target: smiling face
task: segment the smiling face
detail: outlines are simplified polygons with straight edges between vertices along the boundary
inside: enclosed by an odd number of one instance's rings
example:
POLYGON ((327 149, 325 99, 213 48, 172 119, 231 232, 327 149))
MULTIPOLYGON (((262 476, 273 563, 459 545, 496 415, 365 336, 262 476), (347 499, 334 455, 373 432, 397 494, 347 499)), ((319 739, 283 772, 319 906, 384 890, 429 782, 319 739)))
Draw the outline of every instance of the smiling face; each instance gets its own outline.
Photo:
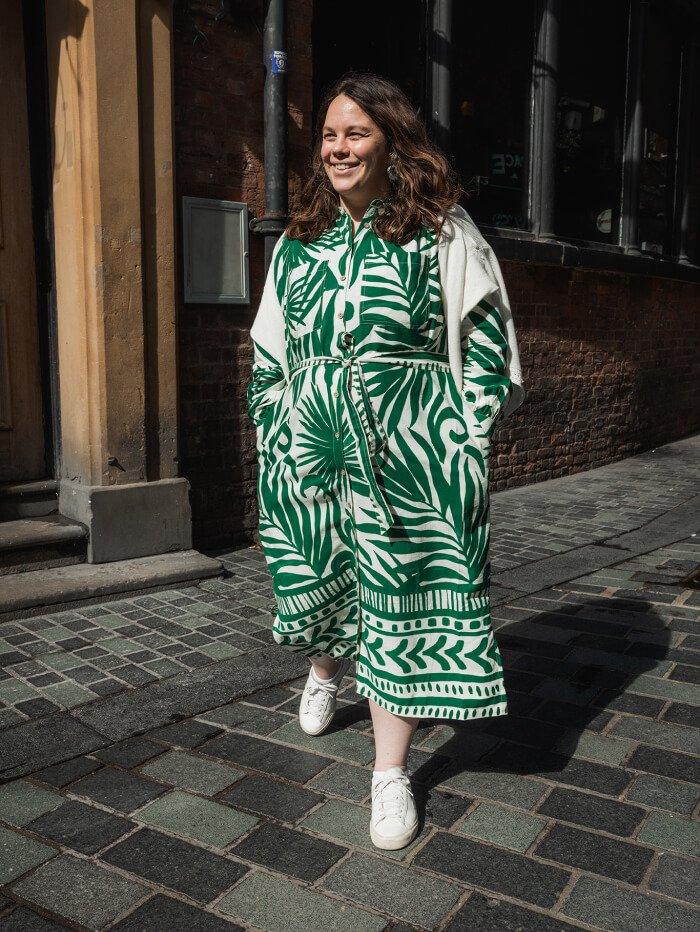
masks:
POLYGON ((377 125, 355 101, 344 95, 338 95, 331 103, 327 111, 322 133, 321 157, 327 174, 335 190, 346 206, 362 210, 373 197, 386 195, 388 191, 387 170, 389 155, 386 137, 377 125))

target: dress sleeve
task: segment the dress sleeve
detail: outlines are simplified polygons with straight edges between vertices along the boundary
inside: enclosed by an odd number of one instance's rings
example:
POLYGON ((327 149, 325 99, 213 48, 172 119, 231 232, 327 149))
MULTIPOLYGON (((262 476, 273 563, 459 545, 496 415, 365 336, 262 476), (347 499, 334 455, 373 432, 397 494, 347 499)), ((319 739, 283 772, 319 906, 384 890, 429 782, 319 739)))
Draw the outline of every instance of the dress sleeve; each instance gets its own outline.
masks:
POLYGON ((501 419, 516 409, 525 397, 516 335, 506 288, 497 258, 492 248, 484 239, 465 234, 466 266, 461 318, 460 340, 462 352, 462 392, 471 409, 480 433, 490 438, 497 419, 501 419))
POLYGON ((286 352, 286 337, 282 297, 284 293, 285 267, 283 245, 285 237, 283 233, 275 244, 261 299, 250 333, 253 349, 253 362, 251 375, 247 388, 247 411, 256 427, 262 424, 271 406, 284 391, 288 378, 288 364, 286 352))

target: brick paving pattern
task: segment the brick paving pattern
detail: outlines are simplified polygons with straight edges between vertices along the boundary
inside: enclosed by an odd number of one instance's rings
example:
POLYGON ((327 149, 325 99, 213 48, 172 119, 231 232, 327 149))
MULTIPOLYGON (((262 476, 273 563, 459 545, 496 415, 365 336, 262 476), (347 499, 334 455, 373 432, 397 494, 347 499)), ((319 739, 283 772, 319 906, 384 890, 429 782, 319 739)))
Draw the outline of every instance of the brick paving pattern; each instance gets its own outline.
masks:
POLYGON ((687 441, 591 472, 494 495, 494 617, 506 670, 510 714, 505 718, 459 724, 423 719, 417 731, 408 761, 422 818, 421 834, 405 849, 380 853, 368 838, 373 743, 368 707, 346 677, 333 728, 316 739, 302 733, 295 718, 305 675, 269 637, 271 588, 263 557, 255 548, 227 554, 228 579, 0 625, 2 659, 0 763, 13 778, 0 784, 0 928, 10 930, 71 928, 133 930, 397 930, 635 930, 656 925, 669 932, 698 928, 698 677, 700 591, 684 581, 700 562, 700 541, 688 528, 697 446, 687 441), (225 677, 240 677, 270 656, 276 669, 263 686, 227 699, 225 677), (600 550, 599 563, 568 574, 566 560, 600 550), (45 750, 49 724, 66 747, 45 750), (510 525, 512 550, 497 526, 510 525))

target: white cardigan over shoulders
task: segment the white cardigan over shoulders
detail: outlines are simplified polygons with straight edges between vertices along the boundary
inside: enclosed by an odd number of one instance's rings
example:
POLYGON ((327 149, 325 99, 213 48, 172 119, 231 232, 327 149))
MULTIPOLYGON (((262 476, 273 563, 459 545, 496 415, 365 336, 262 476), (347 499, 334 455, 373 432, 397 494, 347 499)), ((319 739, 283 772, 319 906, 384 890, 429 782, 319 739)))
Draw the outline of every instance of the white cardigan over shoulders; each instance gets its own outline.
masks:
POLYGON ((512 384, 510 393, 499 415, 499 421, 520 406, 525 396, 516 334, 507 291, 495 252, 464 208, 457 204, 447 212, 438 246, 441 284, 448 336, 448 348, 450 367, 459 390, 462 390, 463 363, 461 343, 463 333, 471 327, 467 314, 484 298, 498 310, 506 329, 508 344, 507 372, 512 384))
MULTIPOLYGON (((473 328, 468 313, 485 297, 498 311, 506 329, 508 345, 507 373, 512 383, 510 392, 499 414, 499 421, 522 403, 525 395, 515 329, 506 288, 496 255, 463 207, 456 205, 447 211, 438 246, 438 255, 444 312, 446 320, 449 364, 458 389, 462 392, 463 363, 461 343, 463 334, 473 328)), ((280 379, 266 388, 267 401, 271 401, 281 392, 288 377, 288 368, 283 310, 278 297, 273 274, 284 237, 283 233, 275 244, 260 304, 250 332, 251 337, 271 360, 277 363, 280 379)))

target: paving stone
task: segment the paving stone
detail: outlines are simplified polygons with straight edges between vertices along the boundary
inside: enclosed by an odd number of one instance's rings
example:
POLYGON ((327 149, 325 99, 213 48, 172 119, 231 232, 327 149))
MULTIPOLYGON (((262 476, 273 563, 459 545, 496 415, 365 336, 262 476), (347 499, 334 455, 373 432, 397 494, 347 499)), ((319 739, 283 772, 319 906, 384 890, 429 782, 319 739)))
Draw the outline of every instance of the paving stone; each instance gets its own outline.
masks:
POLYGON ((631 776, 620 769, 602 764, 571 758, 543 750, 526 748, 505 741, 500 747, 486 756, 483 765, 541 777, 548 780, 585 789, 590 789, 606 795, 619 796, 631 781, 631 776))
POLYGON ((34 785, 25 780, 18 780, 0 786, 0 819, 15 825, 23 826, 39 816, 59 806, 65 797, 34 785))
POLYGON ((295 782, 305 783, 331 763, 330 759, 321 755, 287 747, 262 739, 238 733, 234 734, 224 734, 204 743, 200 749, 205 754, 268 773, 280 776, 295 782))
POLYGON ((371 775, 368 770, 343 762, 336 762, 315 777, 307 784, 310 788, 342 797, 359 802, 366 798, 371 792, 371 775))
POLYGON ((193 749, 199 746, 206 740, 220 733, 221 729, 201 721, 195 720, 186 720, 155 730, 148 735, 154 739, 177 747, 193 749))
POLYGON ((213 796, 244 776, 244 772, 204 757, 182 751, 171 750, 167 752, 156 760, 140 768, 141 773, 161 782, 208 796, 213 796))
POLYGON ((443 789, 450 789, 473 796, 504 802, 528 810, 534 808, 544 795, 547 788, 542 784, 519 775, 476 767, 474 769, 445 776, 438 785, 443 789))
POLYGON ((217 904, 217 909, 267 932, 326 932, 330 928, 336 932, 381 932, 387 925, 387 919, 347 905, 313 890, 298 885, 276 875, 255 871, 246 877, 229 893, 224 895, 217 904))
POLYGON ((57 850, 9 829, 0 826, 0 884, 8 884, 21 875, 57 854, 57 850))
POLYGON ((603 691, 596 699, 594 704, 603 708, 652 718, 656 718, 665 704, 664 700, 632 693, 625 693, 621 695, 616 691, 603 691))
MULTIPOLYGON (((324 835, 348 845, 353 845, 373 851, 377 850, 371 841, 369 827, 371 813, 369 809, 342 801, 331 799, 300 822, 300 827, 324 835)), ((384 856, 400 860, 410 855, 423 839, 421 831, 418 836, 405 848, 394 851, 383 851, 384 856)))
POLYGON ((84 756, 80 756, 68 761, 43 769, 32 776, 36 779, 55 787, 60 788, 98 769, 102 766, 101 762, 84 756))
POLYGON ((164 787, 111 767, 107 767, 82 779, 71 786, 70 792, 122 812, 130 813, 159 796, 166 791, 164 787))
POLYGON ((570 732, 553 745, 555 749, 578 758, 587 759, 613 765, 619 765, 629 756, 636 746, 636 742, 622 738, 614 738, 607 735, 600 735, 586 731, 570 732))
POLYGON ((383 859, 356 852, 325 877, 323 881, 323 887, 358 903, 387 913, 402 920, 430 929, 434 928, 456 903, 463 891, 459 886, 409 868, 390 863, 383 859))
POLYGON ((669 674, 669 679, 676 681, 698 685, 700 682, 700 670, 693 666, 678 663, 675 667, 669 674))
POLYGON ((561 909, 566 916, 603 929, 615 930, 615 932, 637 932, 641 929, 661 928, 666 932, 693 932, 697 927, 697 913, 652 895, 646 895, 594 878, 582 876, 577 881, 567 901, 561 909))
POLYGON ((698 788, 694 785, 680 782, 656 775, 640 774, 636 778, 627 793, 627 799, 657 808, 669 810, 682 815, 690 816, 694 810, 698 800, 698 788))
POLYGON ((33 874, 13 885, 13 891, 24 899, 69 920, 97 929, 101 929, 131 907, 137 905, 150 891, 141 884, 105 869, 89 861, 62 855, 41 866, 33 874))
POLYGON ((532 714, 533 717, 552 723, 583 728, 598 732, 606 726, 612 718, 612 714, 606 711, 600 712, 571 703, 550 701, 543 702, 532 714))
POLYGON ((444 928, 444 932, 569 932, 580 927, 509 902, 489 897, 475 891, 455 915, 449 924, 444 928))
POLYGON ((62 932, 66 929, 65 925, 54 922, 39 915, 26 907, 21 906, 15 909, 7 916, 2 918, 2 928, 3 932, 62 932))
POLYGON ((219 797, 218 801, 263 815, 271 816, 283 822, 296 822, 324 799, 322 795, 303 788, 278 781, 262 776, 253 775, 241 780, 219 797))
POLYGON ((683 683, 644 674, 637 676, 628 684, 627 689, 632 692, 685 703, 692 703, 697 697, 697 691, 692 684, 683 683))
POLYGON ((290 690, 285 686, 276 686, 265 690, 259 691, 251 695, 247 701, 257 705, 273 708, 281 704, 291 698, 292 694, 290 690))
POLYGON ((270 737, 302 747, 313 749, 325 755, 342 758, 358 764, 366 764, 373 760, 375 752, 373 739, 369 735, 365 735, 352 730, 330 730, 319 736, 311 736, 302 731, 297 720, 290 721, 271 733, 270 737))
POLYGON ((256 863, 273 870, 310 882, 319 878, 334 864, 347 853, 347 848, 312 836, 301 831, 272 823, 263 823, 231 851, 235 856, 256 863))
POLYGON ((94 854, 134 829, 134 823, 122 817, 113 815, 75 800, 66 800, 61 806, 31 822, 27 827, 33 832, 79 852, 86 854, 94 854))
POLYGON ((669 813, 652 811, 638 835, 638 840, 662 849, 696 857, 700 857, 700 823, 688 820, 669 813))
POLYGON ((555 824, 546 836, 538 844, 532 853, 539 857, 632 884, 639 884, 654 855, 654 850, 560 824, 555 824))
POLYGON ((28 700, 16 704, 17 710, 21 712, 29 718, 37 718, 58 711, 60 707, 46 699, 40 698, 41 699, 28 700))
POLYGON ((629 768, 696 783, 700 781, 700 766, 697 759, 689 755, 640 745, 630 758, 627 764, 629 768))
POLYGON ((20 701, 40 698, 40 694, 37 690, 20 680, 11 677, 0 681, 0 700, 10 705, 20 701))
POLYGON ((486 841, 520 852, 526 851, 546 825, 546 821, 490 802, 481 802, 466 818, 459 826, 458 831, 469 837, 486 841))
POLYGON ((149 804, 137 814, 138 821, 157 828, 219 848, 225 847, 238 838, 258 823, 258 819, 246 813, 238 812, 214 802, 176 790, 149 804))
POLYGON ((674 898, 686 901, 700 906, 700 866, 697 861, 691 861, 663 853, 648 883, 650 889, 674 898))
POLYGON ((425 821, 444 828, 450 828, 467 810, 474 801, 470 798, 449 793, 435 791, 421 792, 421 787, 417 786, 414 789, 414 794, 417 804, 425 803, 425 821))
POLYGON ((413 866, 425 868, 455 879, 463 883, 472 884, 546 908, 553 906, 570 878, 570 872, 561 868, 536 862, 522 855, 506 851, 463 837, 439 832, 430 839, 413 860, 413 866))
POLYGON ((268 735, 289 721, 289 716, 269 709, 263 709, 237 702, 203 713, 200 717, 206 721, 233 729, 237 728, 263 735, 268 735))
POLYGON ((138 876, 180 892, 198 902, 206 904, 237 882, 249 869, 241 864, 182 841, 146 828, 139 831, 112 848, 102 856, 101 860, 138 876))
POLYGON ((477 761, 485 754, 497 745, 499 739, 495 736, 470 731, 465 733, 464 729, 447 725, 433 730, 429 736, 421 742, 421 748, 434 751, 438 751, 443 755, 455 760, 463 761, 477 761))
POLYGON ((279 645, 261 647, 255 653, 212 664, 210 658, 205 658, 209 668, 187 672, 156 682, 137 690, 131 690, 78 710, 73 715, 81 721, 92 725, 104 735, 109 735, 114 741, 170 724, 175 716, 185 718, 245 696, 255 689, 293 674, 309 662, 293 652, 280 651, 279 645))
POLYGON ((556 819, 607 832, 614 835, 631 837, 647 813, 642 808, 574 790, 555 787, 545 801, 538 806, 537 812, 556 819))
POLYGON ((95 752, 95 756, 107 763, 115 764, 126 769, 131 769, 163 752, 162 747, 143 737, 135 737, 112 745, 109 747, 95 752))
POLYGON ((677 751, 687 751, 694 746, 700 750, 700 745, 698 733, 682 726, 675 726, 668 722, 656 722, 632 716, 624 716, 616 724, 610 734, 622 735, 650 745, 677 751))
POLYGON ((88 689, 69 682, 62 682, 45 688, 46 697, 63 708, 70 709, 91 701, 95 699, 95 694, 88 689))
POLYGON ((175 932, 181 930, 188 932, 235 932, 244 928, 228 920, 214 915, 180 901, 161 895, 156 895, 113 927, 114 932, 175 932))
POLYGON ((682 703, 672 703, 663 714, 662 720, 671 722, 676 724, 700 728, 700 707, 682 703))

